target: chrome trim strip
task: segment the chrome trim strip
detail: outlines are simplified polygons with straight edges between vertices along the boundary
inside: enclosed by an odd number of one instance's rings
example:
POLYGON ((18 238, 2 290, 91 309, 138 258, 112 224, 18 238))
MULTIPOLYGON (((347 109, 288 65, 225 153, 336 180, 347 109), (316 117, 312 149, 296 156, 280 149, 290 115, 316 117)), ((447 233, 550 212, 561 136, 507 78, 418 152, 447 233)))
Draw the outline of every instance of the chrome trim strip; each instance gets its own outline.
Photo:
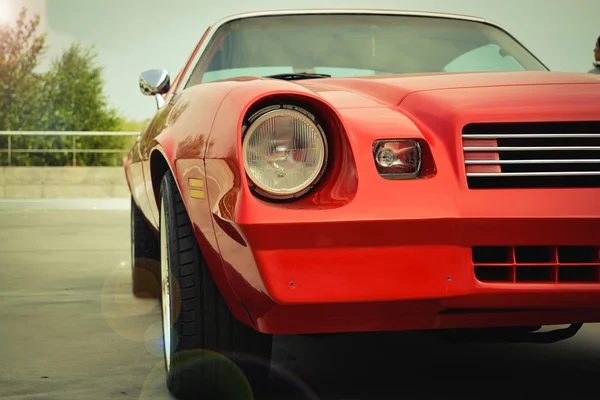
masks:
POLYGON ((549 146, 545 147, 539 146, 534 147, 463 147, 464 151, 469 152, 489 152, 512 151, 596 151, 600 150, 600 146, 549 146))
POLYGON ((559 172, 521 172, 499 173, 467 173, 467 177, 522 177, 545 176, 553 176, 557 177, 562 176, 600 176, 600 171, 563 171, 559 172))
POLYGON ((537 60, 547 69, 549 68, 519 40, 502 26, 499 24, 490 20, 473 16, 445 13, 413 11, 384 10, 364 9, 314 9, 298 10, 283 10, 261 11, 242 13, 225 17, 213 25, 193 60, 185 75, 181 77, 181 83, 177 89, 175 95, 181 92, 189 82, 192 73, 196 66, 215 34, 223 25, 236 20, 255 17, 293 15, 344 14, 390 15, 393 16, 409 16, 432 17, 463 20, 468 21, 484 23, 495 27, 501 30, 513 39, 537 60))
POLYGON ((526 160, 465 160, 465 165, 506 165, 510 164, 514 165, 525 164, 589 164, 600 163, 600 159, 530 159, 526 160))
POLYGON ((464 139, 486 139, 509 138, 571 138, 600 138, 600 133, 594 134, 586 133, 584 134, 488 134, 463 134, 462 137, 464 139))

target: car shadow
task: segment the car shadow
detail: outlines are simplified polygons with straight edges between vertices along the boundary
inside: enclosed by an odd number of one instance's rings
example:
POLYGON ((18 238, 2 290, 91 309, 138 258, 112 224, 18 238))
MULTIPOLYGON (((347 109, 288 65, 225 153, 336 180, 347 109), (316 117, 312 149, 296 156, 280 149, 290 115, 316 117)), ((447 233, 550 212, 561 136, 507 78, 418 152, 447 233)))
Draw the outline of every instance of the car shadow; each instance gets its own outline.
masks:
POLYGON ((449 399, 453 398, 520 399, 567 394, 571 396, 595 392, 596 366, 600 353, 600 346, 588 343, 578 337, 554 344, 506 344, 502 343, 452 344, 430 334, 422 332, 403 332, 399 333, 366 333, 316 337, 302 336, 276 336, 269 399, 369 400, 390 399, 449 399))

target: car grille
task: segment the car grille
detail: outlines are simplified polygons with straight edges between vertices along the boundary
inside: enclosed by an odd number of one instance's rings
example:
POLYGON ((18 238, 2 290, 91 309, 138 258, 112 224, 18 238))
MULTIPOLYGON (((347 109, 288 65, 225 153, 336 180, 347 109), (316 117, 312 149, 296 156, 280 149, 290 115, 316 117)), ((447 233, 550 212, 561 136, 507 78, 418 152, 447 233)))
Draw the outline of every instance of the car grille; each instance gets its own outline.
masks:
POLYGON ((600 122, 555 122, 553 123, 491 123, 466 125, 462 132, 462 139, 468 187, 474 189, 497 188, 595 188, 600 187, 600 122))
POLYGON ((550 284, 577 283, 600 283, 600 247, 594 246, 479 246, 472 248, 472 256, 475 276, 479 281, 489 283, 546 283, 550 284))

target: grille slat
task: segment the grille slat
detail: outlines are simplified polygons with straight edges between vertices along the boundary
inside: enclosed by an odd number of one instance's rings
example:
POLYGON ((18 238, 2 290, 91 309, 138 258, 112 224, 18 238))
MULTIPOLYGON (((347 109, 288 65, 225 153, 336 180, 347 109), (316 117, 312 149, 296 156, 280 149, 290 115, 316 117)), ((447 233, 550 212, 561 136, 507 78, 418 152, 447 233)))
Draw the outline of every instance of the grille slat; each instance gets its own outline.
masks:
POLYGON ((535 133, 531 134, 506 133, 502 134, 462 134, 463 139, 485 139, 512 138, 550 138, 554 139, 567 138, 600 138, 600 133, 588 134, 579 134, 575 133, 571 134, 567 133, 555 134, 537 134, 535 133))
POLYGON ((475 277, 480 281, 486 283, 502 283, 577 284, 600 284, 600 247, 592 246, 478 246, 472 248, 472 254, 475 277))
POLYGON ((467 177, 489 177, 500 176, 507 177, 514 176, 516 177, 520 176, 524 177, 545 176, 600 176, 600 171, 575 171, 571 172, 563 171, 559 171, 555 172, 511 172, 489 173, 467 173, 467 177))
POLYGON ((465 147, 463 148, 465 152, 483 152, 516 151, 596 151, 600 150, 600 146, 544 146, 514 147, 474 147, 465 147))
POLYGON ((465 160, 465 165, 485 165, 492 164, 490 165, 513 164, 579 164, 600 163, 600 159, 535 159, 531 160, 465 160))
POLYGON ((558 123, 528 123, 470 124, 464 127, 462 134, 467 181, 469 188, 477 189, 492 188, 552 188, 600 187, 600 122, 582 122, 558 123))

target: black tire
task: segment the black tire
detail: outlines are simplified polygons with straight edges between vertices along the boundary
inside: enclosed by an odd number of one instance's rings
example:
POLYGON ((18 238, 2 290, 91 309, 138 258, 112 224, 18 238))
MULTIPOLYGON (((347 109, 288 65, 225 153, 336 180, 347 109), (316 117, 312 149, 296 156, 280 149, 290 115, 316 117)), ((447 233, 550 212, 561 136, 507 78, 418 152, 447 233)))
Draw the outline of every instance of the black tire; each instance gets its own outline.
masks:
POLYGON ((132 291, 135 297, 142 298, 159 298, 161 292, 160 287, 160 255, 158 239, 146 222, 145 218, 132 197, 131 202, 131 253, 132 275, 132 291))
POLYGON ((163 305, 162 309, 165 364, 167 375, 167 385, 171 393, 180 400, 193 399, 250 399, 265 392, 269 375, 272 344, 272 335, 259 333, 234 318, 214 282, 197 243, 190 220, 172 175, 169 171, 162 180, 160 192, 160 248, 167 256, 161 257, 162 286, 168 281, 169 294, 163 293, 163 305), (166 323, 165 317, 166 307, 169 311, 171 351, 167 351, 166 323))

